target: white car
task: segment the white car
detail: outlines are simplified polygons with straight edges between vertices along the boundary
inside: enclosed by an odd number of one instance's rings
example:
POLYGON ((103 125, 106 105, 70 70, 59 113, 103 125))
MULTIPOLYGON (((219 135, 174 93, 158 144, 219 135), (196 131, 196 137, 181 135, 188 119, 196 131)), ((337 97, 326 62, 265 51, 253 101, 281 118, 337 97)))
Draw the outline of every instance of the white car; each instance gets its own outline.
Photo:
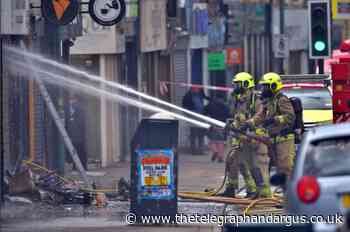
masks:
MULTIPOLYGON (((286 213, 292 215, 305 215, 311 217, 316 215, 325 218, 329 218, 335 215, 346 215, 350 216, 350 124, 347 123, 315 127, 306 132, 296 157, 293 172, 291 177, 288 181, 284 175, 278 174, 272 178, 273 185, 283 185, 286 189, 286 213)), ((331 219, 327 224, 318 224, 324 227, 321 231, 335 231, 337 224, 331 223, 331 219)))

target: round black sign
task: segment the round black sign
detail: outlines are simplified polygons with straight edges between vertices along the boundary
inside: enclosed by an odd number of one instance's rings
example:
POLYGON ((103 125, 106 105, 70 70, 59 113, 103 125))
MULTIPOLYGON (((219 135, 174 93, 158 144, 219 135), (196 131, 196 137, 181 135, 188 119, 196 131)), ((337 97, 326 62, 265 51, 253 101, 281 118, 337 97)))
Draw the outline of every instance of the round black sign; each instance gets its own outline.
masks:
POLYGON ((99 24, 105 26, 111 26, 118 23, 122 20, 125 15, 126 11, 126 5, 124 0, 90 0, 89 5, 89 13, 93 20, 99 24))
POLYGON ((61 25, 65 25, 69 23, 78 15, 80 7, 78 0, 42 0, 41 7, 42 13, 45 19, 52 23, 52 24, 61 25))

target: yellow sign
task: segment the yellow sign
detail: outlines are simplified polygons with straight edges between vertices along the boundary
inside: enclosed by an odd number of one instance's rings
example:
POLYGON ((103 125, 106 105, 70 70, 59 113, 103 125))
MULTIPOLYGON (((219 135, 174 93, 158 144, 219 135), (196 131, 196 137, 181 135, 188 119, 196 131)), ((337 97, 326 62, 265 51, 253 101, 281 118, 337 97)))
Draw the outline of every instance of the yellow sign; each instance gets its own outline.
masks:
POLYGON ((343 206, 345 209, 349 209, 350 207, 350 195, 346 195, 348 194, 345 195, 344 194, 342 198, 343 206))
POLYGON ((332 0, 332 11, 333 19, 350 19, 350 0, 332 0))
POLYGON ((168 185, 168 180, 167 176, 152 177, 148 176, 144 178, 145 187, 146 186, 153 186, 168 185))

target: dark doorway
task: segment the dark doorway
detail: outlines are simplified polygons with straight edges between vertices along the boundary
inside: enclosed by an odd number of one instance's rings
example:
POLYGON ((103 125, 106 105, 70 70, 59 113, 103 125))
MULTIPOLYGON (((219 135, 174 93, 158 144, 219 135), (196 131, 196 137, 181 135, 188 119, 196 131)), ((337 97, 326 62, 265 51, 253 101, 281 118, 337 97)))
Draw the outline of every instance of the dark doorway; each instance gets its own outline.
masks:
POLYGON ((202 62, 202 50, 200 49, 196 49, 192 50, 192 58, 191 62, 192 66, 192 83, 195 84, 202 84, 203 82, 202 62))

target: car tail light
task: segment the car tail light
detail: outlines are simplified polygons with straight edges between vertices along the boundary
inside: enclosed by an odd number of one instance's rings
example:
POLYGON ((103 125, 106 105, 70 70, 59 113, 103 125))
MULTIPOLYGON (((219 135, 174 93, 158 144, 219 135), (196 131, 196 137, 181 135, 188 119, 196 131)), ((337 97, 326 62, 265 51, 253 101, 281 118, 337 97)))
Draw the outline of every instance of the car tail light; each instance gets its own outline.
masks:
POLYGON ((299 199, 303 202, 307 204, 315 202, 319 197, 320 193, 320 188, 318 183, 316 177, 312 176, 304 176, 298 181, 297 186, 297 192, 299 199))

